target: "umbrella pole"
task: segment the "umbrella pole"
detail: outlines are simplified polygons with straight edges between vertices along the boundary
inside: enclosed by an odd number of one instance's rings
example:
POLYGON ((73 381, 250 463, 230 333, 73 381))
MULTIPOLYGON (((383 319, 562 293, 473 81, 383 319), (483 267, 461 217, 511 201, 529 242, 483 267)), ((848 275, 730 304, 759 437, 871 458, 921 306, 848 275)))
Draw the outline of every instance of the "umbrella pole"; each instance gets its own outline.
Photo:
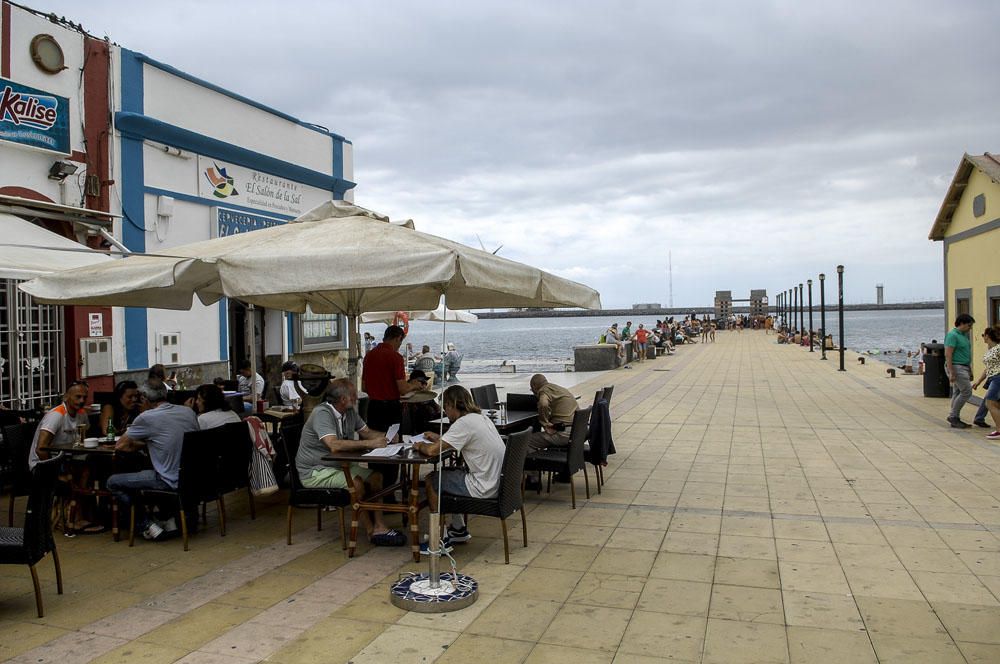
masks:
POLYGON ((360 385, 358 372, 359 344, 359 316, 352 315, 348 317, 349 323, 348 328, 349 342, 348 375, 350 380, 356 385, 360 385))
POLYGON ((255 411, 257 406, 258 396, 256 384, 257 366, 256 359, 254 319, 255 305, 251 303, 247 305, 246 312, 245 337, 249 351, 251 368, 251 374, 250 381, 251 385, 252 405, 251 411, 255 411))

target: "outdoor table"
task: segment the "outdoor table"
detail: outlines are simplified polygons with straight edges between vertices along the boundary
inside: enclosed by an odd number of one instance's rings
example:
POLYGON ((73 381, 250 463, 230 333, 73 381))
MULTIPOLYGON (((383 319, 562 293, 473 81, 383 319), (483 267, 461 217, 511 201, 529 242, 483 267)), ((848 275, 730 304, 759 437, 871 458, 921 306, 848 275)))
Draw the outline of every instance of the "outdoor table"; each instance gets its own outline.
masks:
POLYGON ((270 408, 255 414, 265 423, 270 425, 272 435, 277 432, 277 428, 283 423, 291 418, 301 418, 301 412, 299 409, 289 410, 285 410, 281 408, 270 408))
MULTIPOLYGON (((100 459, 111 459, 113 464, 113 460, 117 452, 114 443, 101 438, 97 447, 85 447, 74 442, 70 443, 51 444, 46 449, 53 454, 61 452, 68 454, 71 460, 90 466, 90 456, 100 459)), ((66 528, 76 529, 78 523, 76 519, 76 504, 78 496, 92 496, 98 499, 103 497, 112 498, 111 492, 105 487, 98 485, 99 480, 95 480, 93 487, 81 486, 74 481, 71 487, 72 495, 66 518, 66 528)), ((112 502, 112 534, 115 540, 119 539, 117 507, 117 502, 112 502)), ((78 478, 74 472, 74 479, 78 478)))
MULTIPOLYGON (((321 459, 325 462, 340 462, 348 479, 348 489, 351 495, 352 513, 348 551, 348 556, 353 557, 356 549, 358 520, 359 514, 363 509, 408 515, 409 522, 411 550, 414 562, 419 562, 420 558, 418 512, 427 505, 427 500, 419 500, 419 469, 422 464, 437 464, 439 456, 426 456, 410 448, 405 448, 403 454, 388 457, 382 456, 367 456, 360 452, 348 452, 326 455, 321 459), (386 487, 366 500, 357 495, 350 469, 351 463, 366 463, 393 464, 401 466, 400 478, 397 483, 386 487), (405 504, 386 504, 373 502, 378 499, 391 494, 398 488, 406 493, 409 480, 409 497, 405 504)), ((445 450, 441 458, 448 458, 454 454, 454 450, 445 450)))
MULTIPOLYGON (((505 435, 516 432, 528 427, 534 427, 538 422, 538 413, 535 411, 505 411, 502 417, 499 410, 493 418, 489 418, 488 412, 483 412, 494 424, 499 433, 505 435)), ((446 431, 451 423, 447 417, 430 420, 430 424, 436 426, 443 424, 446 431)))

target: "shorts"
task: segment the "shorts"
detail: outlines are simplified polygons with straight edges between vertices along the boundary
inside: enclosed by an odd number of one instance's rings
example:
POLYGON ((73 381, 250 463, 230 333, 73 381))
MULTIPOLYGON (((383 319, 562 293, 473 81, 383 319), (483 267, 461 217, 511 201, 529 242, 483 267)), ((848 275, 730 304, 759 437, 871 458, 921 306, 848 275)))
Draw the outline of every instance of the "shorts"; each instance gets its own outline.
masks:
MULTIPOLYGON (((473 497, 468 488, 465 480, 468 473, 464 471, 455 469, 444 469, 441 479, 441 484, 440 489, 442 493, 466 497, 473 497)), ((438 483, 438 471, 433 471, 427 475, 427 479, 433 482, 433 486, 437 487, 438 483)))
POLYGON ((984 398, 987 400, 996 401, 1000 401, 1000 376, 992 376, 989 382, 988 388, 984 398))
MULTIPOLYGON (((303 486, 307 488, 319 488, 348 489, 348 485, 342 467, 323 467, 325 468, 314 469, 311 476, 302 480, 303 486)), ((357 463, 351 463, 350 470, 352 476, 359 476, 363 481, 367 481, 374 471, 357 463)))

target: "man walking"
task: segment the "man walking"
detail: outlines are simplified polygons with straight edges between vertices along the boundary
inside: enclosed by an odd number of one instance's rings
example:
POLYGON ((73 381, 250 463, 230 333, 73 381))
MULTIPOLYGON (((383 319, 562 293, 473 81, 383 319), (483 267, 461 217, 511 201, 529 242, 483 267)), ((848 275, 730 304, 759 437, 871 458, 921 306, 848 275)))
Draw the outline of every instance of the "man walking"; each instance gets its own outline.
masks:
POLYGON ((968 335, 975 321, 970 314, 959 314, 955 320, 955 327, 947 333, 944 341, 945 351, 945 368, 952 387, 952 397, 950 413, 947 419, 952 428, 965 429, 971 426, 960 420, 960 413, 962 408, 972 395, 971 374, 971 343, 968 335))

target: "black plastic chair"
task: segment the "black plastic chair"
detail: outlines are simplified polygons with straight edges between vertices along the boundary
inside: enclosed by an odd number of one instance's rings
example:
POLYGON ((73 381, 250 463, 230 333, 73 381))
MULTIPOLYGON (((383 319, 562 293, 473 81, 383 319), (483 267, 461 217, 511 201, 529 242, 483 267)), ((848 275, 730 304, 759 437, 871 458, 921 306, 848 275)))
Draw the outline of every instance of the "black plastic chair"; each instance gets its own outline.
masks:
POLYGON ((216 428, 219 435, 217 442, 218 458, 217 456, 218 469, 216 480, 217 501, 219 505, 220 523, 222 535, 226 534, 225 519, 226 515, 224 495, 242 489, 246 489, 251 520, 256 520, 255 500, 249 482, 249 469, 254 447, 247 424, 243 422, 234 422, 216 428))
POLYGON ((503 535, 505 559, 505 564, 509 564, 509 548, 506 519, 516 511, 521 513, 523 546, 527 547, 527 535, 526 520, 523 504, 522 482, 531 428, 512 434, 508 438, 502 468, 498 495, 493 498, 474 498, 445 493, 441 493, 439 511, 443 518, 443 514, 470 514, 500 518, 503 535))
MULTIPOLYGON (((599 495, 602 493, 603 477, 602 466, 596 459, 593 454, 590 442, 589 427, 588 423, 588 439, 584 446, 584 455, 585 461, 595 466, 595 481, 599 495)), ((596 390, 591 410, 591 418, 594 412, 597 408, 599 403, 603 398, 604 392, 606 388, 596 390)))
POLYGON ((525 462, 525 470, 545 472, 549 473, 549 490, 551 486, 551 474, 555 473, 568 478, 571 490, 572 510, 576 507, 575 487, 572 476, 578 471, 583 470, 585 480, 586 498, 590 499, 589 481, 584 458, 584 446, 588 434, 590 413, 592 409, 589 407, 575 411, 569 439, 569 444, 565 447, 553 447, 539 450, 528 455, 525 462))
POLYGON ((32 480, 31 473, 28 467, 28 459, 37 423, 17 424, 3 427, 3 442, 0 446, 0 492, 8 492, 8 526, 13 528, 16 497, 29 495, 32 480))
POLYGON ((533 394, 508 393, 506 398, 507 408, 508 412, 515 411, 537 411, 538 405, 537 397, 533 394))
POLYGON ((497 409, 499 405, 499 398, 497 388, 495 384, 490 384, 472 388, 470 392, 476 405, 481 409, 488 410, 493 409, 497 409))
POLYGON ((40 583, 35 565, 51 552, 55 568, 58 594, 63 594, 62 574, 58 554, 52 532, 51 515, 55 483, 61 463, 61 455, 38 463, 32 472, 24 528, 0 527, 0 564, 24 564, 29 566, 33 582, 38 618, 44 617, 43 603, 40 583))
POLYGON ((336 507, 339 514, 341 530, 342 549, 347 549, 345 509, 351 505, 351 498, 348 489, 305 488, 302 484, 295 461, 299 446, 303 424, 282 426, 281 433, 282 443, 288 458, 290 490, 287 517, 287 544, 292 545, 293 508, 315 508, 317 517, 317 531, 322 531, 322 515, 324 507, 336 507))

